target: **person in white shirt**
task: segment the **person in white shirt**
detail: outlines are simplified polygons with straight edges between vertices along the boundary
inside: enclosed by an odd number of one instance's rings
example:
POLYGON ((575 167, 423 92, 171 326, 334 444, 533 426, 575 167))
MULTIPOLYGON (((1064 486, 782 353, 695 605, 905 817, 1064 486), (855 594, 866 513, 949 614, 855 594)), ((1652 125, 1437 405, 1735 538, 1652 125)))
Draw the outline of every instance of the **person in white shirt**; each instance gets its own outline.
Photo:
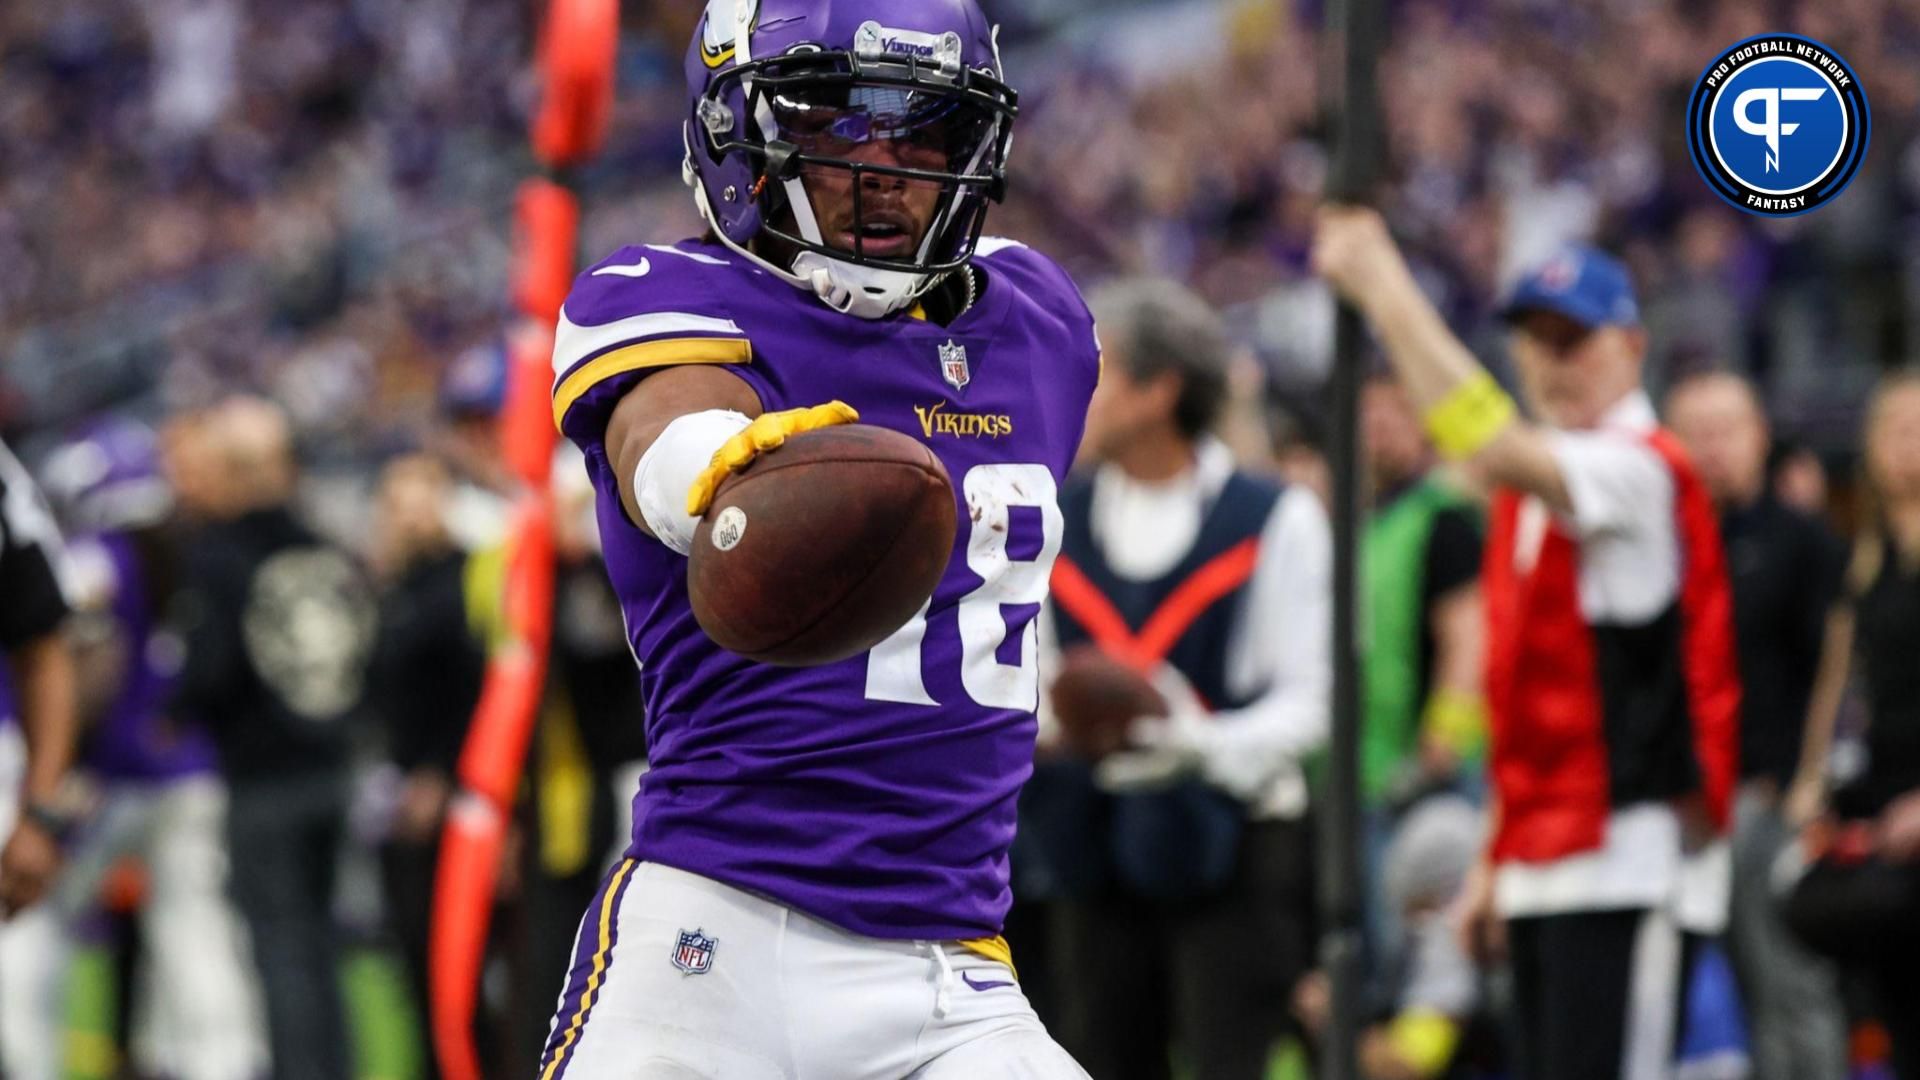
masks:
POLYGON ((1336 207, 1322 211, 1314 266, 1368 320, 1441 451, 1494 489, 1483 578, 1488 608, 1487 694, 1492 736, 1493 839, 1475 888, 1472 923, 1484 930, 1503 926, 1513 966, 1519 1080, 1666 1080, 1674 1075, 1681 1005, 1693 944, 1725 924, 1730 860, 1725 837, 1737 764, 1739 682, 1735 665, 1730 593, 1713 504, 1676 439, 1661 430, 1640 381, 1646 341, 1625 267, 1592 248, 1563 251, 1523 279, 1508 306, 1516 368, 1537 422, 1521 421, 1512 400, 1455 337, 1420 290, 1376 212, 1336 207))
POLYGON ((1060 996, 1059 1037, 1093 1075, 1118 1080, 1168 1077, 1170 1044, 1177 1045, 1198 1080, 1255 1080, 1286 1023, 1290 987, 1311 963, 1313 902, 1307 786, 1299 763, 1324 741, 1328 728, 1330 542, 1325 511, 1311 491, 1283 487, 1238 469, 1228 448, 1208 434, 1225 397, 1231 344, 1206 303, 1169 281, 1130 281, 1111 286, 1091 300, 1105 347, 1103 378, 1089 411, 1080 478, 1061 493, 1066 532, 1041 630, 1043 672, 1060 673, 1092 652, 1125 665, 1160 692, 1165 715, 1126 718, 1125 747, 1091 762, 1062 752, 1048 693, 1042 695, 1042 761, 1022 823, 1041 886, 1058 898, 1048 935, 1060 996))

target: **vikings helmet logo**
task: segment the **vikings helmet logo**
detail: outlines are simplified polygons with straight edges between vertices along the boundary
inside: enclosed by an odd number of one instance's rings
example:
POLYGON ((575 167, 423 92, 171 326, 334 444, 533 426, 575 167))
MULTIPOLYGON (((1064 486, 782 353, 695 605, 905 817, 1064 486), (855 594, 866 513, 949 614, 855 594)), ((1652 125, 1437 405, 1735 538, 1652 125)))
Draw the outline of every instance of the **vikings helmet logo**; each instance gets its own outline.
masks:
POLYGON ((708 67, 717 68, 735 56, 737 37, 743 24, 750 28, 757 15, 759 5, 758 0, 709 0, 702 33, 702 54, 708 67))

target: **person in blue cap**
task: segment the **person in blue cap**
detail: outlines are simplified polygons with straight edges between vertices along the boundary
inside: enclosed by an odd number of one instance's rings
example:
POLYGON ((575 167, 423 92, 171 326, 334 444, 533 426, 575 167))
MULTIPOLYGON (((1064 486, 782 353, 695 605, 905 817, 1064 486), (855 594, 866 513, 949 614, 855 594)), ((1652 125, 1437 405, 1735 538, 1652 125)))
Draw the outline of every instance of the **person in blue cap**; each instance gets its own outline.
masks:
POLYGON ((1632 283, 1623 264, 1594 248, 1572 247, 1562 250, 1521 279, 1502 312, 1516 332, 1513 351, 1524 397, 1549 425, 1568 430, 1602 427, 1616 407, 1631 413, 1644 404, 1650 417, 1653 407, 1641 389, 1646 340, 1632 283))
POLYGON ((1661 428, 1641 381, 1646 345, 1629 274, 1618 261, 1590 247, 1565 249, 1523 277, 1506 307, 1516 369, 1531 421, 1450 330, 1418 286, 1377 213, 1333 206, 1320 216, 1314 266, 1370 323, 1441 454, 1461 465, 1493 490, 1482 580, 1487 606, 1486 694, 1490 724, 1492 839, 1469 888, 1470 942, 1483 956, 1504 950, 1512 966, 1518 1080, 1670 1080, 1676 1073, 1683 999, 1696 944, 1726 920, 1731 855, 1725 838, 1736 771, 1740 689, 1735 663, 1730 591, 1713 504, 1679 442, 1661 428))

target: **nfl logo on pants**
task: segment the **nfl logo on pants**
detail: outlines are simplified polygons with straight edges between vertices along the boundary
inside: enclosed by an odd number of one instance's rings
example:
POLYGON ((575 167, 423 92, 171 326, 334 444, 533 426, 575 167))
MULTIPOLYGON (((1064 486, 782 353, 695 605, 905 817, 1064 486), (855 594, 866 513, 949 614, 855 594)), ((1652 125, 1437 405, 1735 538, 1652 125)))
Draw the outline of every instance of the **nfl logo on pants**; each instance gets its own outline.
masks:
POLYGON ((702 930, 697 929, 691 932, 681 931, 671 957, 673 965, 687 975, 706 974, 711 968, 717 940, 704 934, 702 930))

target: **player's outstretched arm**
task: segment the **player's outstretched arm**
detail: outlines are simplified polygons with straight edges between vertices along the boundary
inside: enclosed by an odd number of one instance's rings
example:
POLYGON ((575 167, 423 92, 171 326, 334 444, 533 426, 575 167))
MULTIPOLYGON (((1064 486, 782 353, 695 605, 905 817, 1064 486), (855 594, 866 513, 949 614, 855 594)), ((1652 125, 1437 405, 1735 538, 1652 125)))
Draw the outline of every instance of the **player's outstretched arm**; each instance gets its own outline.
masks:
POLYGON ((727 477, 796 435, 858 421, 858 413, 839 401, 766 414, 754 390, 745 381, 723 370, 692 365, 669 369, 641 383, 616 405, 605 439, 629 519, 682 555, 689 551, 696 524, 727 477))
MULTIPOLYGON (((690 365, 662 370, 641 382, 623 397, 611 416, 604 440, 618 481, 622 502, 629 519, 649 534, 659 536, 637 495, 637 477, 641 464, 669 426, 682 419, 708 413, 737 414, 740 419, 730 430, 722 429, 707 450, 708 454, 762 411, 762 404, 748 382, 718 366, 690 365)), ((697 466, 703 469, 708 462, 702 457, 697 466)), ((677 494, 684 499, 684 484, 677 494)))
POLYGON ((1536 494, 1558 511, 1572 512, 1572 500, 1561 469, 1542 432, 1517 418, 1511 401, 1453 333, 1419 287, 1377 211, 1355 207, 1329 206, 1321 211, 1313 255, 1315 270, 1366 317, 1443 454, 1464 464, 1493 486, 1508 486, 1536 494))

